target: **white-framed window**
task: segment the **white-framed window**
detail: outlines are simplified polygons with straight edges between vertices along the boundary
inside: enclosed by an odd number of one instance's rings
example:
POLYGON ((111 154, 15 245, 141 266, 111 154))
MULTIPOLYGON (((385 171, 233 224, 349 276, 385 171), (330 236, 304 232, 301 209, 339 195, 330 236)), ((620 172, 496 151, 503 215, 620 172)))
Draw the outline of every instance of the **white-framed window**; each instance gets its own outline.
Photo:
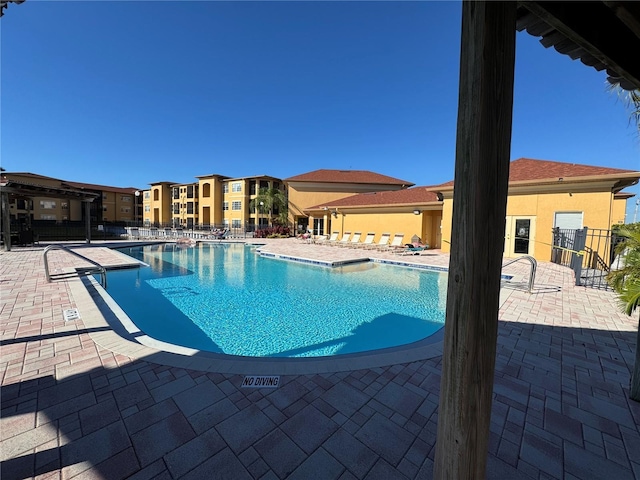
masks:
POLYGON ((144 211, 146 212, 150 212, 150 207, 149 205, 145 205, 144 207, 144 211))
POLYGON ((144 194, 144 198, 146 199, 150 199, 150 191, 145 191, 144 194))
POLYGON ((131 197, 129 196, 121 196, 121 201, 126 203, 127 202, 131 202, 131 197))
POLYGON ((239 219, 232 219, 232 228, 240 228, 241 226, 241 220, 239 219))
POLYGON ((63 202, 65 201, 61 202, 61 207, 62 209, 66 209, 70 208, 68 206, 68 202, 63 202))
POLYGON ((228 219, 224 219, 223 221, 223 225, 228 228, 229 226, 229 221, 228 219))
POLYGON ((223 185, 223 193, 228 193, 229 191, 229 187, 228 183, 225 182, 223 185))
POLYGON ((573 211, 575 212, 555 212, 554 221, 554 227, 562 230, 566 229, 571 230, 583 229, 583 212, 573 211))
POLYGON ((41 214, 40 217, 40 219, 45 220, 56 220, 56 215, 48 214, 41 214))
MULTIPOLYGON (((56 201, 48 200, 41 200, 40 203, 40 208, 45 209, 55 209, 56 207, 56 201)), ((55 220, 55 215, 53 219, 55 220)))
POLYGON ((229 209, 229 202, 225 202, 227 201, 223 202, 223 211, 228 211, 229 209))
POLYGON ((232 210, 238 211, 242 209, 242 202, 240 201, 233 201, 232 204, 232 210))
POLYGON ((232 192, 241 192, 242 190, 242 183, 240 182, 235 182, 233 183, 232 184, 232 192))

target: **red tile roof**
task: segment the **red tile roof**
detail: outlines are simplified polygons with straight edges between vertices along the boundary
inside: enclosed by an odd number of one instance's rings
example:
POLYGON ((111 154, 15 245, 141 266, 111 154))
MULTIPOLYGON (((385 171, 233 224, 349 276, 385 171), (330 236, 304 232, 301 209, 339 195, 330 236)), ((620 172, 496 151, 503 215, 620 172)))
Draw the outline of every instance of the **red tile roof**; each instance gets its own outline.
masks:
POLYGON ((535 180, 565 178, 590 176, 613 175, 624 173, 632 173, 635 171, 614 168, 593 166, 569 163, 525 158, 521 158, 511 162, 510 167, 509 182, 535 180))
POLYGON ((347 207, 364 206, 397 205, 403 205, 422 204, 434 202, 438 202, 437 194, 433 191, 426 190, 433 187, 420 186, 402 190, 362 193, 312 207, 308 210, 320 209, 323 207, 347 207))
POLYGON ((375 184, 387 184, 413 186, 414 183, 373 172, 364 170, 340 170, 320 169, 314 171, 298 175, 285 179, 286 182, 315 182, 338 183, 375 184))
MULTIPOLYGON (((640 177, 640 172, 631 170, 594 166, 554 161, 521 158, 510 162, 509 179, 509 183, 517 182, 550 181, 557 181, 561 178, 566 179, 581 177, 611 176, 637 173, 640 177)), ((444 188, 453 186, 454 180, 430 188, 435 190, 439 187, 444 188)))

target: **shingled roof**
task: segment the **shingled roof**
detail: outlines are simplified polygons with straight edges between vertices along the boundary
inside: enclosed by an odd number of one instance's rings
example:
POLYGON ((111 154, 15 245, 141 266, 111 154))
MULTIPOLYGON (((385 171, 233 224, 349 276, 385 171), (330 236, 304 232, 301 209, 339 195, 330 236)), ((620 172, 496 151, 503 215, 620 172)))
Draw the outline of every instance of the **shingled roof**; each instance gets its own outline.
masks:
POLYGON ((326 207, 330 208, 337 207, 343 208, 348 207, 380 206, 401 205, 423 205, 427 203, 439 202, 437 193, 430 187, 420 186, 407 189, 393 191, 371 192, 354 195, 330 202, 324 203, 310 208, 307 210, 317 210, 326 207))
POLYGON ((331 183, 375 184, 398 185, 407 186, 413 186, 414 183, 388 176, 365 170, 342 170, 321 169, 290 177, 284 180, 287 182, 308 182, 331 183))
MULTIPOLYGON (((565 181, 572 179, 585 179, 597 177, 616 177, 627 178, 640 177, 640 172, 632 170, 621 169, 553 161, 525 158, 521 158, 510 162, 509 179, 509 184, 513 184, 519 182, 543 183, 565 181)), ((454 182, 450 181, 440 185, 428 188, 438 191, 438 189, 447 190, 452 189, 454 182)), ((628 185, 633 184, 633 182, 628 182, 628 185)))

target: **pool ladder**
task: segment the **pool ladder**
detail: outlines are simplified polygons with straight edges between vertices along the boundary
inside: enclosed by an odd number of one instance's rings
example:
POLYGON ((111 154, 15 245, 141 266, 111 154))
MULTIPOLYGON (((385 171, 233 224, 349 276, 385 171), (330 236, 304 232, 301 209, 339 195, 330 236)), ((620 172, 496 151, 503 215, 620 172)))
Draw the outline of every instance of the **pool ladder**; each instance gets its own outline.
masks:
POLYGON ((532 294, 534 284, 537 266, 537 261, 533 257, 526 255, 519 257, 514 259, 503 265, 502 264, 502 269, 503 268, 524 259, 528 260, 531 264, 531 268, 529 276, 528 287, 528 292, 532 294))
POLYGON ((43 257, 46 277, 47 282, 51 282, 52 278, 49 271, 49 267, 47 257, 47 253, 52 250, 62 250, 71 254, 93 265, 92 267, 88 267, 76 268, 78 275, 96 273, 100 273, 101 279, 101 285, 105 290, 107 287, 107 283, 106 270, 103 266, 88 258, 66 247, 59 245, 51 245, 46 247, 43 253, 43 257))

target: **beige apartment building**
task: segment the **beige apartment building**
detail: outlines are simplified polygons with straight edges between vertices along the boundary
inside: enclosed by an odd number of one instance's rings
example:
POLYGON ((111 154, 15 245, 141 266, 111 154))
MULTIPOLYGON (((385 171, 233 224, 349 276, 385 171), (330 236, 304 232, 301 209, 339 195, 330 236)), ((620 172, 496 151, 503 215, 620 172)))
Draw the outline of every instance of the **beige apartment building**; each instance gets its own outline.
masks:
MULTIPOLYGON (((130 187, 124 188, 68 181, 26 172, 12 173, 7 172, 2 175, 4 179, 40 187, 41 191, 46 192, 47 188, 76 190, 90 192, 98 194, 96 199, 90 203, 90 214, 92 223, 113 222, 133 223, 140 218, 140 210, 136 211, 138 203, 137 189, 130 187)), ((68 222, 78 222, 84 220, 84 209, 82 205, 82 201, 71 198, 48 197, 44 195, 35 197, 25 197, 13 196, 10 200, 10 217, 12 221, 24 222, 43 221, 52 221, 57 223, 68 222)))
POLYGON ((198 181, 193 183, 156 182, 151 184, 151 189, 143 192, 143 220, 145 225, 162 227, 208 229, 216 227, 226 227, 232 229, 246 229, 250 232, 257 225, 265 226, 271 224, 278 211, 267 212, 265 208, 252 208, 252 200, 256 200, 261 189, 278 189, 284 192, 285 186, 281 179, 265 175, 233 178, 217 174, 197 176, 198 181))

